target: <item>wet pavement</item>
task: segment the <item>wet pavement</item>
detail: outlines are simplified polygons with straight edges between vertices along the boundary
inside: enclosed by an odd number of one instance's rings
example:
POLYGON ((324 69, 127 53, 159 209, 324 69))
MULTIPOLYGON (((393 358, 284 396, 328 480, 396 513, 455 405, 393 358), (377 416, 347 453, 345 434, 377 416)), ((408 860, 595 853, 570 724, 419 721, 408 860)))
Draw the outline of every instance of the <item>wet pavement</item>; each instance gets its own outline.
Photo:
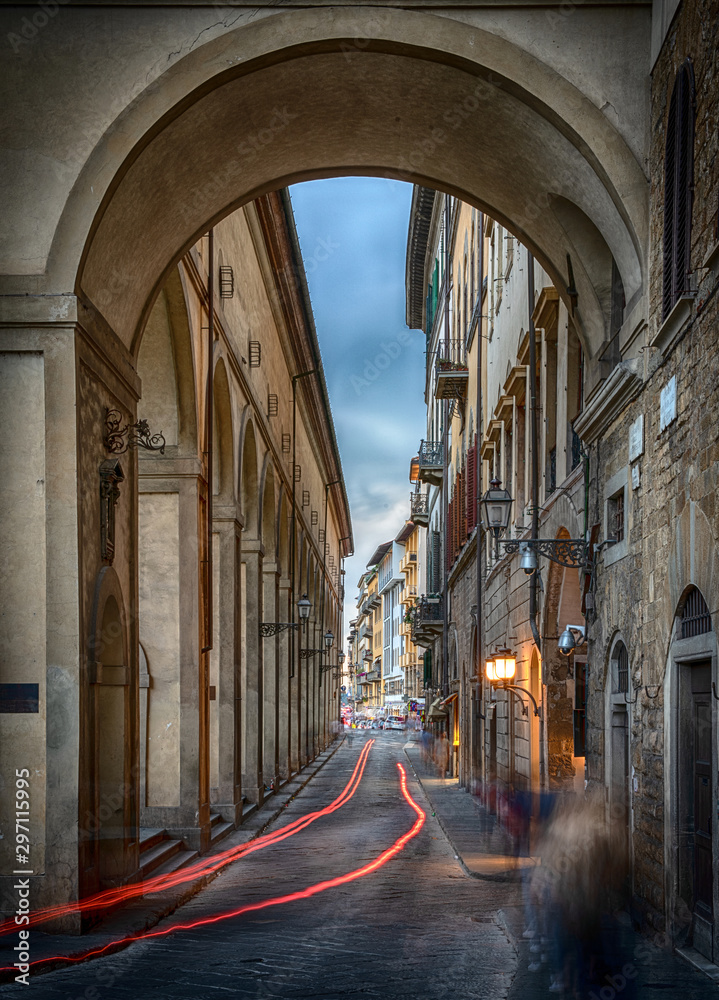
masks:
MULTIPOLYGON (((364 747, 374 738, 358 788, 336 810, 285 838, 235 861, 150 930, 151 934, 112 954, 30 978, 30 986, 0 985, 0 997, 40 996, 45 1000, 105 1000, 152 997, 182 1000, 223 996, 293 999, 374 996, 386 998, 528 1000, 563 995, 550 990, 549 964, 524 936, 523 880, 503 834, 473 797, 442 778, 422 758, 414 733, 353 732, 278 813, 268 830, 273 834, 332 803, 348 783, 364 747), (407 790, 426 820, 418 830, 418 813, 402 794, 398 763, 406 770, 407 790)), ((633 934, 627 922, 619 926, 617 963, 587 1000, 667 997, 697 1000, 717 996, 717 986, 678 957, 633 934)), ((38 951, 65 948, 68 942, 32 931, 38 951)))

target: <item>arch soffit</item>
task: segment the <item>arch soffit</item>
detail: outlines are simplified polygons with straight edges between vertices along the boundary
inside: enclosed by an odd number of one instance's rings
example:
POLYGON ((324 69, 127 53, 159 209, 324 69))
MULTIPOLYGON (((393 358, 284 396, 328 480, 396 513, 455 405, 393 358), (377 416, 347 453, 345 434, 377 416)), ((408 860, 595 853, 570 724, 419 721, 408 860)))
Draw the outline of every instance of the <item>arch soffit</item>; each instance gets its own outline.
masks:
POLYGON ((213 378, 213 400, 215 421, 219 439, 214 446, 215 455, 219 453, 220 464, 219 495, 231 503, 234 498, 234 485, 237 480, 235 473, 234 457, 233 411, 230 384, 224 359, 220 354, 215 358, 213 378))
MULTIPOLYGON (((157 81, 114 121, 86 164, 87 183, 75 184, 76 195, 68 199, 51 251, 50 274, 74 257, 78 291, 84 290, 128 346, 142 326, 142 317, 158 288, 169 261, 177 259, 209 225, 243 203, 290 180, 354 173, 403 174, 394 151, 355 149, 347 136, 333 152, 327 151, 324 164, 297 158, 290 139, 296 129, 286 127, 282 150, 272 150, 258 159, 258 176, 234 155, 224 157, 228 175, 218 189, 233 189, 233 170, 248 177, 244 188, 238 175, 237 201, 223 205, 207 191, 198 199, 193 188, 195 207, 179 230, 153 219, 138 191, 156 196, 151 162, 159 153, 167 165, 169 134, 181 120, 186 127, 200 102, 209 128, 208 109, 214 98, 235 108, 218 92, 241 77, 245 88, 252 77, 286 75, 277 68, 289 66, 316 76, 312 62, 336 55, 335 77, 343 63, 353 90, 358 92, 356 67, 339 50, 342 41, 357 39, 358 20, 367 21, 365 37, 370 40, 357 56, 405 56, 421 77, 434 76, 437 68, 490 81, 483 109, 497 114, 505 132, 515 118, 518 134, 527 135, 527 116, 540 130, 554 135, 554 161, 547 163, 543 188, 535 162, 536 182, 528 187, 522 178, 514 177, 513 187, 544 198, 559 165, 566 165, 569 150, 577 155, 574 198, 567 171, 562 193, 582 207, 587 191, 595 210, 591 213, 617 261, 629 297, 641 285, 642 253, 646 235, 645 177, 634 154, 604 114, 568 80, 511 41, 443 16, 414 11, 382 11, 382 37, 378 36, 375 13, 334 10, 319 21, 314 11, 287 11, 229 31, 182 58, 157 81), (103 296, 110 264, 108 250, 126 244, 129 230, 136 250, 134 215, 145 230, 161 224, 166 232, 148 233, 147 243, 156 260, 137 259, 122 295, 103 296), (282 24, 291 30, 293 46, 276 46, 282 24), (104 194, 102 201, 77 204, 91 188, 104 194), (525 110, 522 115, 501 113, 506 101, 525 110), (135 277, 141 282, 136 298, 126 294, 135 277), (119 151, 109 148, 122 135, 130 137, 119 151), (173 107, 165 95, 184 95, 173 107), (296 173, 289 173, 287 164, 297 161, 296 173), (241 59, 227 57, 241 49, 241 59), (74 218, 79 231, 69 233, 74 218), (84 245, 81 261, 76 249, 84 245)), ((470 182, 445 164, 455 158, 438 149, 437 163, 404 177, 449 191, 486 210, 513 230, 534 252, 561 288, 565 286, 564 257, 568 242, 557 219, 543 238, 532 220, 497 196, 480 206, 479 191, 492 185, 470 182)), ((589 303, 594 295, 578 255, 574 263, 581 302, 589 303)), ((364 102, 364 114, 387 115, 390 110, 375 98, 364 102)), ((235 133, 263 127, 251 114, 247 122, 236 121, 235 133)), ((306 139, 306 122, 295 127, 308 150, 317 147, 306 139)), ((198 176, 216 176, 211 164, 197 164, 198 176)), ((247 108, 269 106, 247 93, 247 108)), ((429 105, 424 94, 416 96, 424 109, 429 105)), ((332 114, 323 127, 334 130, 332 114)), ((547 225, 549 211, 537 213, 547 225)), ((313 87, 316 95, 333 88, 313 87)), ((297 94, 296 71, 291 92, 297 94)))
POLYGON ((662 604, 658 618, 663 649, 662 654, 666 658, 672 638, 674 622, 682 600, 691 586, 696 587, 702 594, 712 614, 712 624, 716 630, 716 616, 719 605, 719 550, 713 536, 710 522, 695 502, 689 500, 676 522, 669 554, 662 604))
POLYGON ((259 513, 260 509, 258 488, 257 457, 257 445, 250 405, 248 403, 243 412, 240 424, 239 443, 238 451, 239 455, 238 469, 239 473, 238 496, 245 530, 249 537, 259 537, 260 530, 259 513))
POLYGON ((275 473, 270 452, 266 452, 263 459, 258 500, 263 545, 267 556, 277 557, 277 515, 276 496, 275 473))
POLYGON ((174 266, 168 273, 163 288, 163 292, 169 327, 177 396, 178 442, 181 454, 196 455, 198 450, 198 400, 196 390, 196 370, 193 346, 193 332, 188 301, 188 291, 182 267, 174 266))

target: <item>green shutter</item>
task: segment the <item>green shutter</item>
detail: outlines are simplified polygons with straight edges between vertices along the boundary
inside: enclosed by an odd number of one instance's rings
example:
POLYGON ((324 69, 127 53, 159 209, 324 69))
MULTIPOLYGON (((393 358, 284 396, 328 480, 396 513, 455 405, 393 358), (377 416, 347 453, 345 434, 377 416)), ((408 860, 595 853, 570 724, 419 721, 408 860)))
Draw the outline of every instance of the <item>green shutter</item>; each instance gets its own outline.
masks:
POLYGON ((432 679, 432 654, 431 649, 427 649, 424 654, 423 658, 424 666, 424 686, 430 686, 432 679))

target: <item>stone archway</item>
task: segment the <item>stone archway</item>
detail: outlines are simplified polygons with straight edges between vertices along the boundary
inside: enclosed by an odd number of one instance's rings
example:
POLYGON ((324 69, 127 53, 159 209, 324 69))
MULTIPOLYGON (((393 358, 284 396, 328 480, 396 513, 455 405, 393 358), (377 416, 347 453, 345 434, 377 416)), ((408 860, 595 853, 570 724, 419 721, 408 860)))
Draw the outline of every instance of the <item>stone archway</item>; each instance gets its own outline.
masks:
MULTIPOLYGON (((97 140, 64 108, 68 129, 47 221, 30 233, 22 214, 15 233, 42 277, 32 283, 44 291, 72 288, 113 330, 128 350, 135 353, 150 306, 169 268, 210 224, 259 194, 293 181, 349 173, 394 176, 448 191, 489 212, 531 248, 564 296, 570 282, 567 253, 579 296, 575 318, 588 358, 595 358, 608 336, 605 294, 608 264, 615 260, 629 304, 643 292, 647 181, 641 167, 645 85, 638 53, 649 48, 648 15, 612 7, 613 29, 603 52, 594 19, 577 9, 566 26, 575 37, 567 53, 558 52, 547 12, 525 13, 526 26, 421 11, 336 9, 322 12, 280 9, 253 23, 239 17, 231 28, 215 20, 198 45, 167 52, 159 41, 138 53, 134 66, 119 65, 112 52, 94 53, 95 65, 113 66, 113 89, 88 71, 86 85, 95 89, 97 140), (593 37, 592 59, 578 57, 573 44, 593 37), (623 74, 612 70, 620 58, 623 74)), ((142 31, 130 16, 117 30, 142 31)), ((10 273, 15 258, 13 246, 6 248, 10 273)))
MULTIPOLYGON (((541 9, 523 9, 521 29, 510 11, 490 21, 482 11, 440 14, 417 10, 340 8, 317 11, 274 7, 261 19, 243 11, 226 24, 210 8, 194 13, 168 8, 162 32, 148 32, 138 5, 119 5, 113 38, 83 30, 87 9, 67 6, 50 31, 35 38, 33 59, 15 62, 14 120, 34 122, 3 176, 8 236, 0 241, 0 290, 4 295, 3 342, 12 356, 42 354, 30 396, 16 401, 17 421, 28 427, 44 412, 45 436, 36 437, 46 497, 33 531, 47 543, 47 575, 29 582, 32 601, 46 625, 48 663, 67 664, 67 674, 48 674, 47 701, 73 716, 89 622, 89 599, 97 568, 80 543, 94 531, 78 498, 97 495, 95 452, 101 452, 103 409, 113 404, 131 423, 152 399, 157 370, 139 378, 144 333, 165 285, 167 315, 181 314, 181 286, 173 271, 178 259, 210 225, 258 195, 293 181, 354 173, 415 181, 447 191, 491 213, 532 249, 570 303, 568 254, 578 296, 575 320, 588 360, 589 385, 606 373, 599 357, 609 335, 603 292, 609 262, 615 262, 634 316, 643 312, 647 234, 647 182, 642 170, 646 83, 638 53, 649 52, 649 18, 645 9, 611 8, 613 29, 587 60, 571 55, 604 14, 577 8, 565 26, 567 51, 556 52, 554 29, 541 9)), ((184 375, 165 396, 158 377, 154 402, 176 408, 174 449, 201 462, 199 404, 187 391, 200 332, 183 318, 190 336, 175 339, 174 367, 184 375)), ((129 471, 121 523, 127 536, 120 576, 127 608, 133 606, 139 559, 133 521, 134 474, 129 471)), ((242 499, 242 567, 261 576, 260 516, 246 489, 242 499)), ((159 794, 158 810, 184 810, 193 829, 197 801, 186 800, 181 781, 198 762, 190 755, 159 794)), ((69 884, 78 885, 76 845, 63 830, 52 830, 53 862, 67 865, 69 884)), ((256 666, 262 656, 255 639, 261 607, 243 615, 243 664, 256 666)), ((261 796, 261 761, 244 761, 251 772, 248 798, 261 796)), ((137 624, 131 621, 130 664, 136 674, 137 624)), ((193 546, 194 524, 178 519, 179 535, 193 546)), ((157 657, 147 650, 154 669, 148 723, 152 726, 157 657)), ((209 823, 209 799, 200 793, 201 827, 209 823)), ((187 673, 194 672, 196 649, 180 657, 187 673)), ((19 596, 7 613, 23 615, 19 596)), ((244 700, 245 719, 258 719, 244 700)))

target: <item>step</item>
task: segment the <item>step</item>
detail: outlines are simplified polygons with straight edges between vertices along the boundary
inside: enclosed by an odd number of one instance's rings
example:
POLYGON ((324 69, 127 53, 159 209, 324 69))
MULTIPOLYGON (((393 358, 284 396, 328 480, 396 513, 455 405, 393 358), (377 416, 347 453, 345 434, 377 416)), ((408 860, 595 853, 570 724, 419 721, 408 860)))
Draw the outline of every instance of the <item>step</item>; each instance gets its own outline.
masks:
POLYGON ((167 838, 162 840, 149 849, 142 851, 140 858, 139 872, 141 881, 148 877, 150 873, 154 873, 157 868, 165 863, 182 850, 183 844, 181 840, 176 840, 167 838))
POLYGON ((169 875, 190 864, 196 860, 200 854, 196 851, 187 849, 178 852, 172 857, 154 870, 152 873, 152 878, 165 875, 169 875))
POLYGON ((242 813, 242 820, 243 822, 248 818, 255 812, 257 811, 258 807, 257 803, 248 803, 243 800, 242 813))
POLYGON ((234 824, 228 821, 222 821, 220 816, 218 818, 219 822, 211 824, 211 834, 210 843, 212 847, 234 830, 234 824))
POLYGON ((156 828, 140 828, 139 844, 140 854, 149 849, 155 846, 162 841, 169 838, 166 829, 156 828))

